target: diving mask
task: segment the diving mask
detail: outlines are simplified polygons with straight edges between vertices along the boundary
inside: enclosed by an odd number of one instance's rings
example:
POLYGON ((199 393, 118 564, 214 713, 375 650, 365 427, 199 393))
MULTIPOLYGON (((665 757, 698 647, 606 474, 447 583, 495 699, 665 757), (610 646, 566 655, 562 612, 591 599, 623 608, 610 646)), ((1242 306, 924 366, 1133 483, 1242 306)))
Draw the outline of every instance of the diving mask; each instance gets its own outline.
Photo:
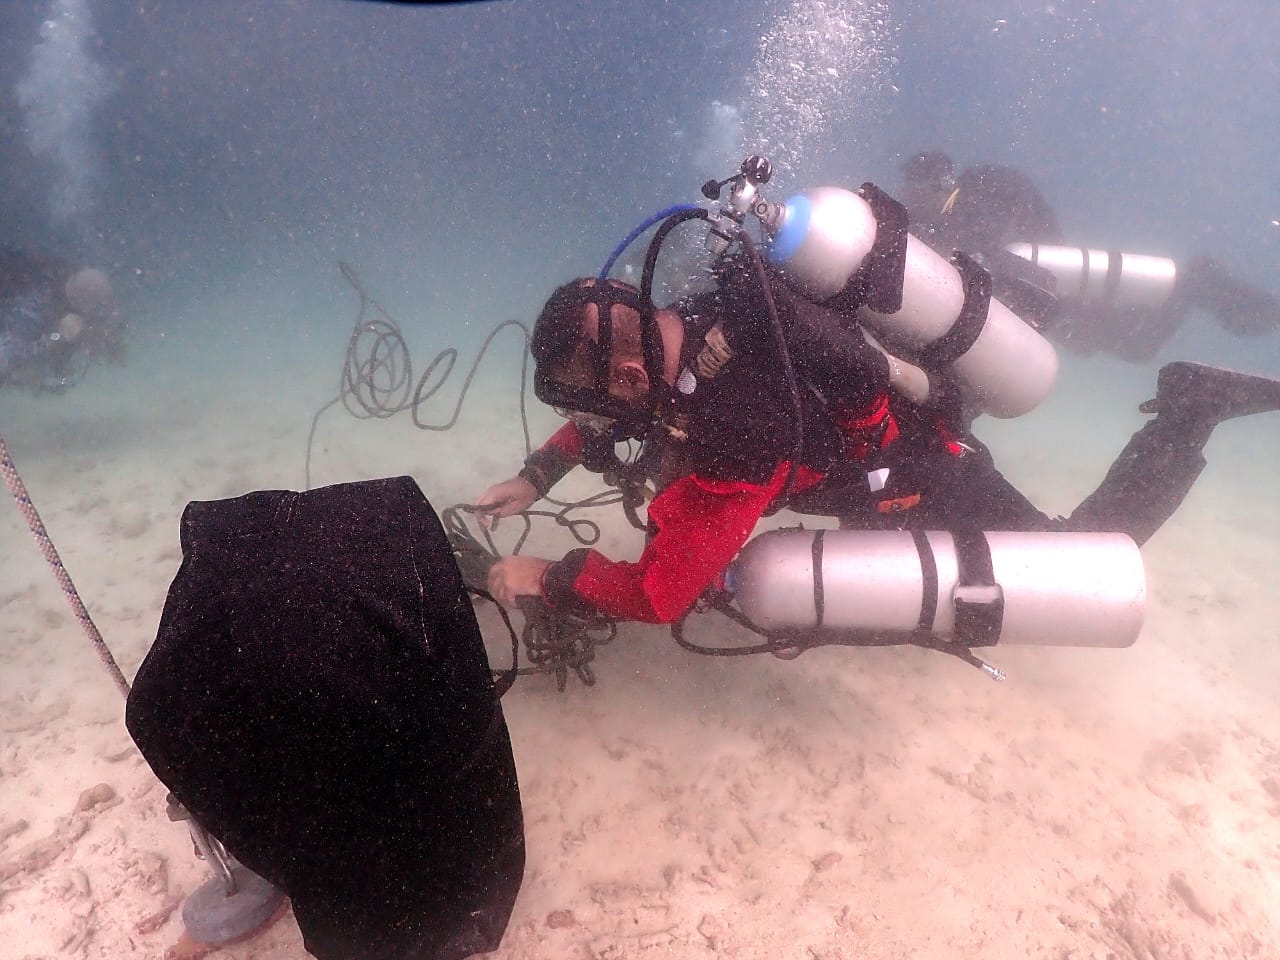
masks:
POLYGON ((616 418, 609 417, 599 414, 575 410, 558 406, 553 408, 558 415, 572 422, 584 433, 597 434, 610 434, 618 422, 616 418))

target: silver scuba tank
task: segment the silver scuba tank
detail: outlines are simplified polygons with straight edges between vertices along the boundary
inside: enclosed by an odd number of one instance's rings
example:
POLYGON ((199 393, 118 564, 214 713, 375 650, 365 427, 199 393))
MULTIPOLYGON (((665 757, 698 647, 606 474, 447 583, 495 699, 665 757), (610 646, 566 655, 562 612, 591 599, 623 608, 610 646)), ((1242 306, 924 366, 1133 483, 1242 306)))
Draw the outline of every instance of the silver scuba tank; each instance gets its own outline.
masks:
POLYGON ((1031 532, 976 533, 785 529, 766 532, 748 543, 731 566, 727 582, 738 606, 756 625, 773 632, 824 630, 903 634, 917 631, 966 645, 1015 644, 1122 647, 1133 644, 1142 626, 1146 593, 1143 557, 1131 537, 1117 533, 1031 532))
MULTIPOLYGON (((877 313, 864 307, 858 315, 894 353, 919 364, 926 355, 940 356, 980 410, 1003 419, 1020 416, 1035 408, 1053 388, 1058 368, 1057 354, 1049 342, 997 300, 971 296, 975 284, 954 265, 912 235, 907 237, 901 307, 892 313, 877 313)), ((870 204, 856 192, 836 187, 821 187, 789 198, 782 204, 773 205, 764 223, 768 238, 768 255, 784 277, 806 296, 822 303, 840 295, 848 288, 875 243, 879 224, 870 204)))
POLYGON ((1063 299, 1089 303, 1108 303, 1118 306, 1160 307, 1170 298, 1177 280, 1177 268, 1174 261, 1166 257, 1075 247, 1020 242, 1009 244, 1005 250, 1049 271, 1056 279, 1055 295, 1063 299))

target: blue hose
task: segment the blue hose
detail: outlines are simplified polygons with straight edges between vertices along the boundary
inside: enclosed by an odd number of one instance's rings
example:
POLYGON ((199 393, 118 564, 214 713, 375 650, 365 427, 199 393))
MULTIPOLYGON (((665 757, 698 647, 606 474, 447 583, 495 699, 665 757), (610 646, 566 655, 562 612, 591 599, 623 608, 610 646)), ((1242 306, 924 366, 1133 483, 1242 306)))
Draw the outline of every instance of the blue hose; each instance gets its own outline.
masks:
POLYGON ((601 270, 597 279, 601 282, 607 279, 613 267, 618 259, 635 239, 654 224, 676 213, 693 210, 703 209, 695 204, 678 204, 669 207, 652 215, 632 230, 616 248, 612 251, 601 270))

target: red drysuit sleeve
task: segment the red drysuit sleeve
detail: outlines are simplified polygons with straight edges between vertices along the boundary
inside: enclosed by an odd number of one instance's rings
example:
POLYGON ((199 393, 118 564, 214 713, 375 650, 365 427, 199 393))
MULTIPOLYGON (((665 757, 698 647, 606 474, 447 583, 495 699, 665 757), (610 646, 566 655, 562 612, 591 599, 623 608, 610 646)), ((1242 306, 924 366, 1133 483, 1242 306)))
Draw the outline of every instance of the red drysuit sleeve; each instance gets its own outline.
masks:
POLYGON ((544 444, 527 457, 519 475, 529 481, 541 496, 545 496, 552 487, 580 462, 584 441, 578 426, 570 421, 561 426, 544 444))
MULTIPOLYGON (((707 587, 712 584, 738 552, 771 502, 781 493, 787 481, 789 464, 781 463, 768 483, 759 485, 738 481, 716 481, 689 475, 667 486, 649 506, 648 516, 657 529, 637 562, 611 561, 595 550, 575 550, 549 569, 544 581, 545 598, 554 606, 584 604, 613 618, 649 622, 673 622, 683 616, 707 587)), ((820 475, 804 470, 804 479, 812 481, 820 475)))

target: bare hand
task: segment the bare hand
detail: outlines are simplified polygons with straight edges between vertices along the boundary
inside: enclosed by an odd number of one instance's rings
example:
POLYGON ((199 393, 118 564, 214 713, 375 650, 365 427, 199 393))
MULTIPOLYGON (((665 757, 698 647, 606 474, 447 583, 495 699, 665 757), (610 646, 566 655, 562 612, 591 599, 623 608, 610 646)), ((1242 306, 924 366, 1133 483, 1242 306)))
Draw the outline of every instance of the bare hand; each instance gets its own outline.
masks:
POLYGON ((488 577, 488 590, 500 604, 509 608, 515 608, 518 597, 524 596, 543 597, 542 578, 552 561, 540 558, 521 556, 509 556, 497 561, 491 568, 488 577))
POLYGON ((477 509, 477 520, 482 528, 489 529, 492 522, 495 527, 497 519, 517 514, 525 510, 540 498, 532 483, 520 476, 515 476, 487 489, 474 500, 472 505, 477 509))
POLYGON ((910 402, 918 406, 922 405, 931 399, 934 385, 931 377, 926 371, 890 353, 864 328, 861 333, 866 341, 885 356, 889 365, 889 383, 891 388, 910 402))

